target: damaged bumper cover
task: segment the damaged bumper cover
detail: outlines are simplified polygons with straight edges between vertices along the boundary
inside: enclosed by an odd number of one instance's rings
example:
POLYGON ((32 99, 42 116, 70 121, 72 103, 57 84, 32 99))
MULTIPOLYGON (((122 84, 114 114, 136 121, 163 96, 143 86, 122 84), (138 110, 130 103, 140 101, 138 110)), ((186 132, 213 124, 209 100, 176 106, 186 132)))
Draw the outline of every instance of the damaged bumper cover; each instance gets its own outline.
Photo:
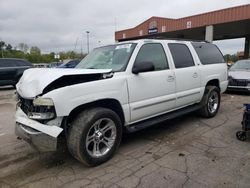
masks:
MULTIPOLYGON (((16 112, 16 125, 15 129, 16 135, 26 141, 30 144, 36 149, 43 152, 48 151, 55 151, 57 148, 57 143, 58 139, 57 138, 59 135, 63 130, 62 128, 54 125, 48 125, 40 123, 34 120, 29 119, 25 113, 23 112, 21 108, 18 108, 16 112)), ((62 120, 60 117, 58 121, 62 120)))

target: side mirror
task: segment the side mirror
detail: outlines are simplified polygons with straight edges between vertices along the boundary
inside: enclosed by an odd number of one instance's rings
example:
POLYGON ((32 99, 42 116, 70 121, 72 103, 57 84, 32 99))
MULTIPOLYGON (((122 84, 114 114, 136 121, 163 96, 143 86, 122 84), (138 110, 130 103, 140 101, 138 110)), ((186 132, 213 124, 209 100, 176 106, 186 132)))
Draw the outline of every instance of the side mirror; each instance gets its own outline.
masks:
POLYGON ((152 62, 139 62, 141 63, 136 64, 138 63, 134 64, 133 70, 132 68, 132 73, 137 74, 141 72, 145 72, 154 71, 155 69, 155 68, 152 62))

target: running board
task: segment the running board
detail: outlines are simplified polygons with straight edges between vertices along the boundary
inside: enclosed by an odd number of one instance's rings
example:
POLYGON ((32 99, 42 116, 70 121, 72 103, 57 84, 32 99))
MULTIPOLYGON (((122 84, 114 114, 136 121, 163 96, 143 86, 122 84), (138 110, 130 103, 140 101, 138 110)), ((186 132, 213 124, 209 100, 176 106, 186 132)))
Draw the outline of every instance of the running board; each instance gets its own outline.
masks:
POLYGON ((198 104, 197 104, 187 107, 171 112, 155 117, 145 120, 144 120, 140 122, 129 125, 126 128, 128 132, 135 132, 146 128, 151 126, 168 120, 173 119, 180 116, 196 111, 200 109, 202 107, 198 104))

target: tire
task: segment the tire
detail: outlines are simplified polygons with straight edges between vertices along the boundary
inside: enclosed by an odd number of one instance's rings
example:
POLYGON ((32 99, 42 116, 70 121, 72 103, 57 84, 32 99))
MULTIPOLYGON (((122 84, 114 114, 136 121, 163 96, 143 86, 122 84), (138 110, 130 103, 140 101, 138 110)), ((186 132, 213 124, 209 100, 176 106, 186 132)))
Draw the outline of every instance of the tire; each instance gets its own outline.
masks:
POLYGON ((246 141, 247 137, 246 132, 242 131, 238 131, 237 133, 236 131, 236 136, 238 140, 242 141, 246 141))
POLYGON ((85 164, 89 166, 96 166, 109 160, 114 154, 118 148, 121 140, 122 134, 122 124, 120 119, 118 115, 113 111, 109 109, 105 108, 98 107, 85 110, 78 114, 78 115, 73 121, 69 130, 67 141, 68 150, 76 159, 85 164))
POLYGON ((201 116, 206 118, 210 118, 214 117, 217 113, 219 109, 220 105, 220 98, 221 100, 220 92, 219 88, 215 86, 206 86, 204 95, 201 102, 200 101, 201 107, 200 111, 199 111, 201 116))

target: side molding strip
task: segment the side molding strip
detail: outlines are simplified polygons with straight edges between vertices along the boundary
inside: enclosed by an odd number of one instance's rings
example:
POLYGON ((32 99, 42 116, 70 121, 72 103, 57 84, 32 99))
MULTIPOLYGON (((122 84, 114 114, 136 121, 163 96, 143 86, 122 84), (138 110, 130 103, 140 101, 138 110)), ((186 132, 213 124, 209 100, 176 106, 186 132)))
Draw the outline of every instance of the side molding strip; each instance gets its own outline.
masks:
POLYGON ((133 108, 133 110, 137 110, 143 108, 155 105, 166 102, 174 101, 175 99, 176 98, 172 98, 165 100, 153 103, 144 105, 137 107, 133 108))

